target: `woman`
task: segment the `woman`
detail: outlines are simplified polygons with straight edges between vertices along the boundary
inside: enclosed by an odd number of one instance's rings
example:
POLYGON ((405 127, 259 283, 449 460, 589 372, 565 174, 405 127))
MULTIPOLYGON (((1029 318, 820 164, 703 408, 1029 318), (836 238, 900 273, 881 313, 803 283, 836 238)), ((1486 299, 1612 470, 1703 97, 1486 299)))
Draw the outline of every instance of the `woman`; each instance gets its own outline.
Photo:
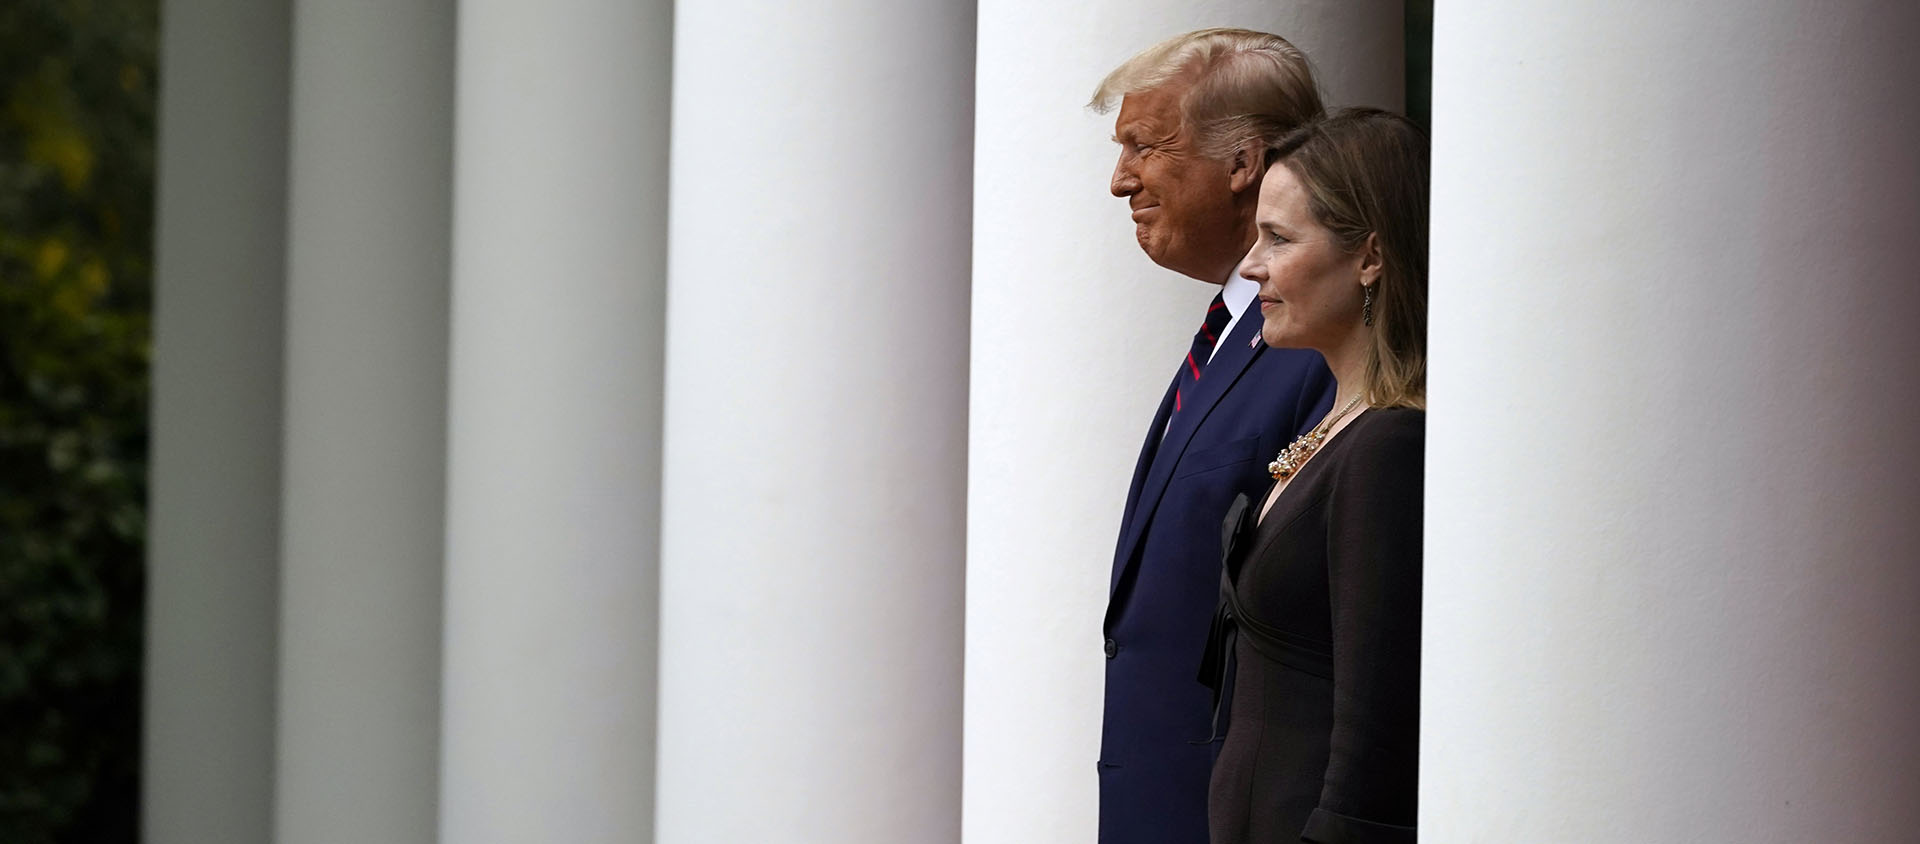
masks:
POLYGON ((1264 339, 1270 346, 1316 349, 1338 381, 1328 417, 1274 459, 1275 482, 1262 502, 1236 501, 1215 642, 1234 657, 1231 723, 1211 778, 1209 822, 1213 844, 1302 840, 1319 843, 1415 841, 1423 461, 1428 167, 1426 137, 1406 119, 1374 109, 1349 109, 1302 127, 1269 152, 1256 220, 1260 236, 1239 271, 1259 284, 1264 339))

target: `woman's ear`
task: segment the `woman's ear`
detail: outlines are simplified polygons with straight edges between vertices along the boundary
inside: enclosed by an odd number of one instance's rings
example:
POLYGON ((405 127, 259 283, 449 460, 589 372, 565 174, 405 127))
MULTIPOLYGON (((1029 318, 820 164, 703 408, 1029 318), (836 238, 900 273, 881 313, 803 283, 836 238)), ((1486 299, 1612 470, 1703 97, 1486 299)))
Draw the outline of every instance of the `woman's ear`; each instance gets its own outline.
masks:
POLYGON ((1257 188, 1261 180, 1263 152, 1251 144, 1242 144, 1231 153, 1228 159, 1230 188, 1233 193, 1239 194, 1251 188, 1257 188))
POLYGON ((1377 233, 1370 232, 1358 250, 1359 256, 1359 281, 1364 286, 1376 285, 1384 272, 1384 257, 1381 250, 1377 233))

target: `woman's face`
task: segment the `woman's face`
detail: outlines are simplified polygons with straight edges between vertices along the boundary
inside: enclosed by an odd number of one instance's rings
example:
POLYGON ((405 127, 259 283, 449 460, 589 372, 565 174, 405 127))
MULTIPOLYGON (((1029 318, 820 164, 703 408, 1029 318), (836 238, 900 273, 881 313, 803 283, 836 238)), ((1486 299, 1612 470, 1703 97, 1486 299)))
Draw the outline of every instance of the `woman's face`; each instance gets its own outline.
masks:
POLYGON ((1363 271, 1368 249, 1346 251, 1332 232, 1313 219, 1304 187, 1288 167, 1275 164, 1264 176, 1255 220, 1257 235, 1255 244, 1239 266, 1239 274, 1260 284, 1259 299, 1263 320, 1262 337, 1269 346, 1316 349, 1325 353, 1350 338, 1362 326, 1363 278, 1372 283, 1378 270, 1363 271))

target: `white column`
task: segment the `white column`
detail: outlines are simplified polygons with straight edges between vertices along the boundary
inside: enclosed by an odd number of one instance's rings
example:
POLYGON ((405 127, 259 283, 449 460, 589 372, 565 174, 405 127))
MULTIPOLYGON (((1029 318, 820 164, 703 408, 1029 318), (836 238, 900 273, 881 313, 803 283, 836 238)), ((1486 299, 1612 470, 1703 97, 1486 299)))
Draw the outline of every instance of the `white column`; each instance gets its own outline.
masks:
POLYGON ((286 2, 171 0, 163 4, 157 179, 153 392, 149 499, 142 834, 149 844, 258 844, 271 836, 280 494, 280 447, 289 9, 286 2))
POLYGON ((429 842, 435 833, 451 147, 453 12, 451 0, 415 0, 376 4, 301 0, 295 13, 288 227, 285 428, 276 834, 278 844, 355 841, 429 842))
POLYGON ((1243 0, 1200 8, 1170 1, 1081 6, 988 0, 980 11, 975 229, 967 584, 965 828, 967 841, 1092 841, 1097 821, 1096 775, 1102 700, 1101 626, 1111 562, 1130 475, 1151 415, 1214 287, 1155 267, 1135 244, 1125 202, 1110 195, 1113 116, 1089 112, 1084 105, 1102 76, 1133 54, 1173 35, 1207 26, 1234 25, 1276 33, 1291 40, 1311 57, 1330 103, 1400 107, 1404 87, 1401 3, 1281 4, 1243 0))
POLYGON ((682 5, 676 21, 662 569, 658 840, 664 843, 766 841, 865 844, 958 841, 973 26, 973 3, 837 0, 819 5, 718 1, 682 5))
POLYGON ((1920 825, 1919 616, 1920 353, 1912 247, 1920 210, 1920 106, 1901 82, 1920 78, 1920 6, 1855 0, 1762 9, 1730 0, 1687 4, 1486 2, 1442 8, 1436 30, 1431 390, 1421 804, 1422 841, 1909 842, 1920 825))
POLYGON ((668 99, 671 11, 668 0, 563 0, 538 4, 468 0, 460 5, 453 335, 450 415, 441 840, 449 842, 645 842, 651 840, 668 99))

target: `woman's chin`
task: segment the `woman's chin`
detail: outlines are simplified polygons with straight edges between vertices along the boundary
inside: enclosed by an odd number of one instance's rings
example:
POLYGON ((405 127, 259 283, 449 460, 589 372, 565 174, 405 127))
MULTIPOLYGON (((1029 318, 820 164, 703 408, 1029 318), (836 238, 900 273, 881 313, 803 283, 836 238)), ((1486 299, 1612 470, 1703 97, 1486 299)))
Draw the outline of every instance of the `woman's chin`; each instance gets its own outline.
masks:
POLYGON ((1270 348, 1298 348, 1297 340, 1284 331, 1268 323, 1262 327, 1262 339, 1270 348))

